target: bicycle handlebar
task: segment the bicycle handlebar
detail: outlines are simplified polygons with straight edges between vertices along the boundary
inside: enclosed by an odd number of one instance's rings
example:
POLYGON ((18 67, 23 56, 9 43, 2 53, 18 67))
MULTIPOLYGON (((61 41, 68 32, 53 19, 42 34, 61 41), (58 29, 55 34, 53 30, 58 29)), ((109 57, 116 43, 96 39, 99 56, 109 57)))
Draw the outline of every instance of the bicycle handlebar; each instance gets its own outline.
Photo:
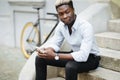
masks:
POLYGON ((58 14, 54 13, 48 13, 50 12, 46 13, 49 15, 53 15, 53 16, 57 17, 58 20, 58 14))

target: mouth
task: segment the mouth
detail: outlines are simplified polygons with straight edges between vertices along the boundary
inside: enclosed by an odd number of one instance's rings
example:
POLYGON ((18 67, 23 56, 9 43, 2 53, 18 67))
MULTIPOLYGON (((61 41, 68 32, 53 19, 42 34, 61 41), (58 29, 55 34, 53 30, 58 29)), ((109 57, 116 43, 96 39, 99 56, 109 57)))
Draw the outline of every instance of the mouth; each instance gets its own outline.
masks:
POLYGON ((69 19, 65 19, 64 21, 63 19, 63 23, 68 24, 70 24, 70 20, 69 19))

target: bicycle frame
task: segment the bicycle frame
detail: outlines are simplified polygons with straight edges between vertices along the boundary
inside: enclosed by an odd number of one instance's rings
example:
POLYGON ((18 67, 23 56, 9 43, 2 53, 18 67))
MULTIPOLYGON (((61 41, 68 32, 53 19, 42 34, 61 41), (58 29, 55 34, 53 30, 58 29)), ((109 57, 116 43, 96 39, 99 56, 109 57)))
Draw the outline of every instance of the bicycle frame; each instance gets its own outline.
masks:
POLYGON ((37 15, 38 17, 36 22, 35 23, 29 22, 24 26, 22 31, 20 43, 21 45, 21 49, 26 58, 30 58, 28 57, 35 51, 36 47, 41 45, 47 41, 55 29, 57 25, 59 22, 58 15, 54 13, 47 13, 48 15, 52 15, 56 17, 56 19, 44 18, 40 18, 40 13, 39 12, 40 8, 39 7, 35 7, 33 8, 37 9, 37 15), (55 25, 50 32, 43 42, 42 44, 41 42, 41 33, 40 29, 41 31, 40 23, 41 21, 39 20, 45 20, 56 21, 56 24, 55 25))
POLYGON ((47 13, 48 15, 52 15, 56 17, 56 19, 43 18, 40 18, 40 13, 39 12, 40 8, 34 8, 37 9, 38 18, 35 24, 33 25, 36 26, 38 25, 39 27, 38 26, 39 30, 41 30, 40 27, 40 20, 48 20, 57 21, 55 25, 46 38, 42 44, 41 41, 41 32, 39 31, 40 36, 39 37, 39 41, 40 39, 39 45, 43 44, 44 43, 48 40, 52 33, 55 29, 59 22, 58 15, 54 13, 47 13))

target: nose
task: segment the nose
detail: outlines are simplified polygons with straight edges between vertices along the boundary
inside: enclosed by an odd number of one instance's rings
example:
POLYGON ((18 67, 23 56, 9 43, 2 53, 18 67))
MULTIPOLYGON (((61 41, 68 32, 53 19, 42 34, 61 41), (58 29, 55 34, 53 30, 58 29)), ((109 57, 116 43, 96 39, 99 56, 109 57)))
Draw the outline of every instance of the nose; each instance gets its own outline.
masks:
POLYGON ((63 17, 65 20, 67 18, 67 14, 64 14, 63 17))

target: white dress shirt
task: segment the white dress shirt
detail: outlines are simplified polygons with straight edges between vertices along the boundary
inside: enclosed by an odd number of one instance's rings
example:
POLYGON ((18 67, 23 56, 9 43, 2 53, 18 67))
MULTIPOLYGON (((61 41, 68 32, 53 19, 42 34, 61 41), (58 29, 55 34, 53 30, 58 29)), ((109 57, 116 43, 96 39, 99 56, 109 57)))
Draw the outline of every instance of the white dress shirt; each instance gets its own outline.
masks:
POLYGON ((66 40, 70 46, 73 51, 73 52, 70 53, 74 59, 75 61, 79 62, 83 62, 87 61, 88 57, 90 53, 93 54, 98 55, 99 51, 95 41, 94 35, 93 28, 91 25, 91 24, 84 20, 80 20, 80 19, 77 15, 77 17, 72 27, 72 33, 70 36, 69 31, 67 25, 66 25, 62 22, 59 23, 55 30, 54 36, 51 38, 43 45, 40 47, 46 47, 44 48, 51 47, 56 51, 59 51, 64 39, 66 39, 66 40))

